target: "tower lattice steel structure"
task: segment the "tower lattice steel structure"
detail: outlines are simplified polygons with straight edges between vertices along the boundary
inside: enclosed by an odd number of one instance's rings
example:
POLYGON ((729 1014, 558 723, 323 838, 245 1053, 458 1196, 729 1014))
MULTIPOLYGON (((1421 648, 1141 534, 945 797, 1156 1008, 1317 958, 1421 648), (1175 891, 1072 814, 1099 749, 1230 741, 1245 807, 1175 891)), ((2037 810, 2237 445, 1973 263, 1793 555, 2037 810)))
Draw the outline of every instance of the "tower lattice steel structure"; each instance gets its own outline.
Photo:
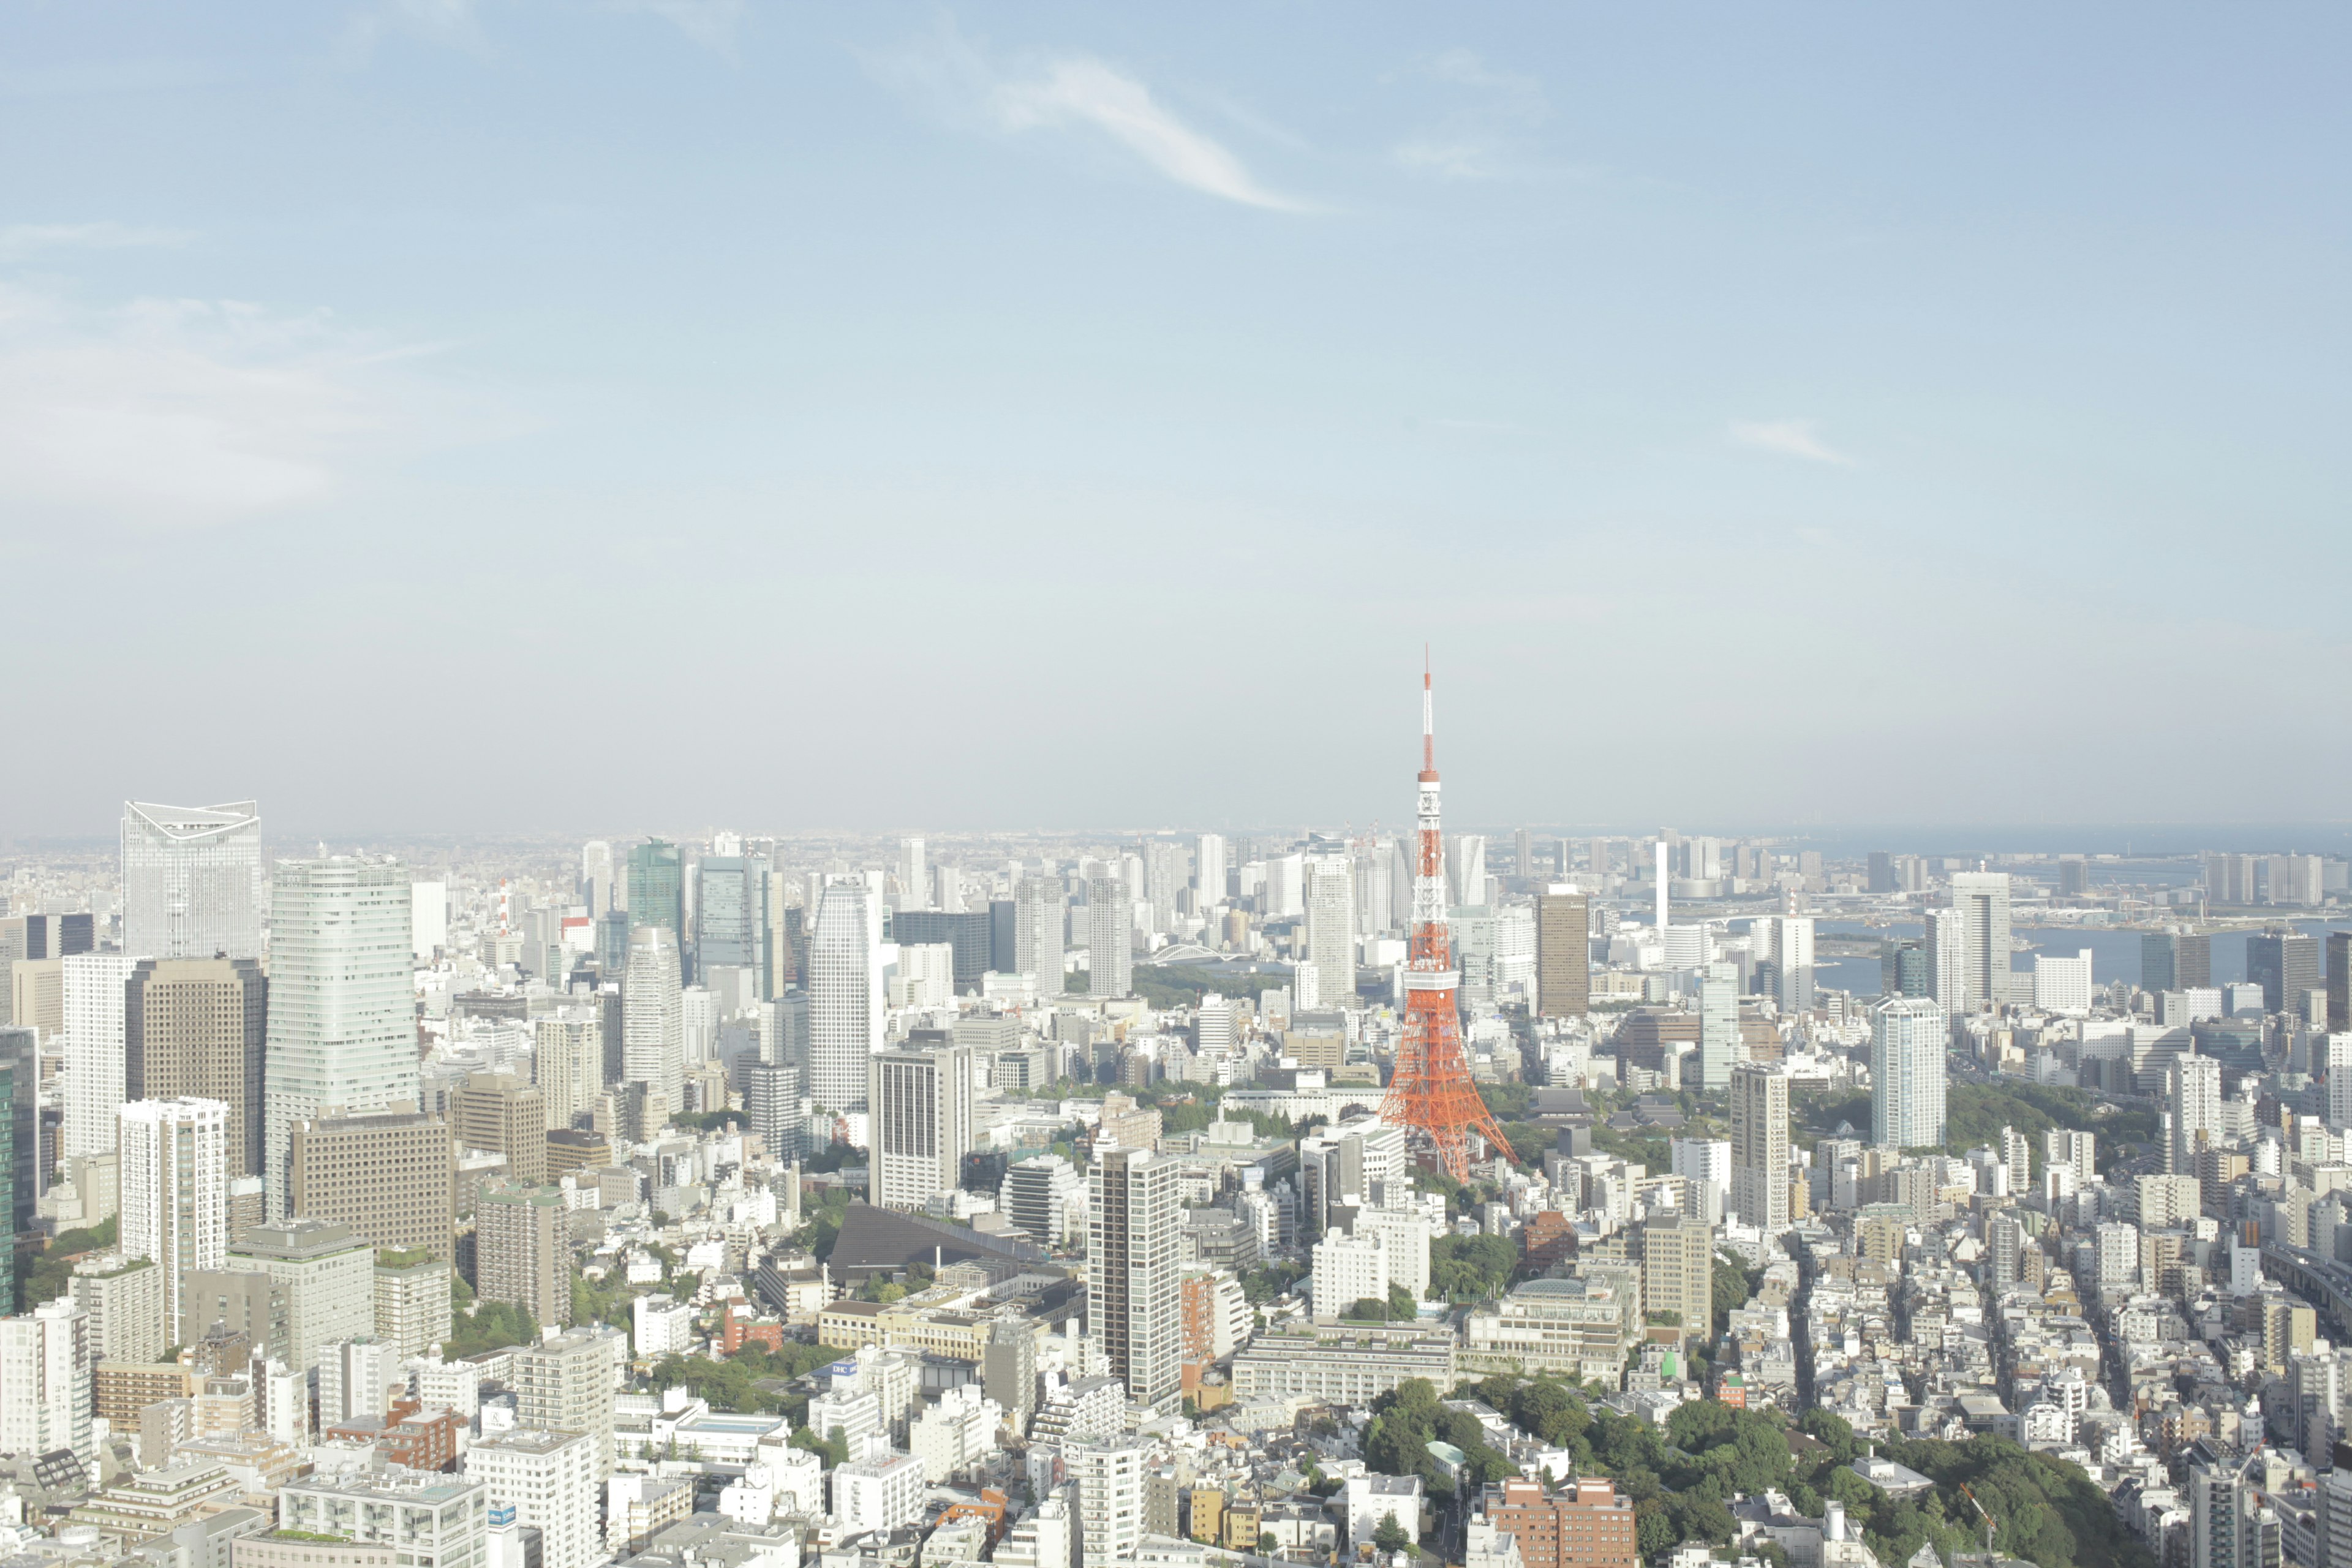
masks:
POLYGON ((1463 1047, 1456 999, 1460 975, 1454 968, 1447 926, 1438 773, 1434 764, 1433 699, 1429 674, 1425 668, 1423 700, 1423 766, 1419 777, 1411 934, 1405 975, 1406 1005, 1402 1040, 1381 1115, 1384 1121, 1402 1126, 1426 1139, 1442 1166, 1457 1181, 1468 1177, 1470 1135, 1475 1132, 1508 1158, 1512 1152, 1474 1084, 1463 1047))

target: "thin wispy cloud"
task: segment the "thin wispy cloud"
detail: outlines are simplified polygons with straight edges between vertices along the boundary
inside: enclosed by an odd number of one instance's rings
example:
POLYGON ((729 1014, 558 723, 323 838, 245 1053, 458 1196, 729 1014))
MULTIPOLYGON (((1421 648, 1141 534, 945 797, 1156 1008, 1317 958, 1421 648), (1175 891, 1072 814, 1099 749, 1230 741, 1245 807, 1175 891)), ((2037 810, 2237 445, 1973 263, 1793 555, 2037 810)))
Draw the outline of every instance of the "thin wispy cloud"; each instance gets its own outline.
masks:
POLYGON ((736 28, 746 12, 745 0, 606 0, 610 10, 651 15, 669 23, 695 43, 719 54, 732 54, 736 28))
POLYGON ((1475 51, 1457 47, 1433 58, 1420 74, 1441 84, 1455 101, 1433 122, 1393 146, 1391 159, 1409 173, 1450 180, 1496 180, 1533 172, 1527 146, 1532 132, 1550 115, 1548 101, 1536 79, 1490 68, 1475 51))
POLYGON ((488 39, 478 15, 475 0, 384 0, 383 4, 352 14, 346 24, 340 49, 349 64, 363 63, 388 34, 397 33, 426 42, 479 55, 488 52, 488 39))
POLYGON ((1204 195, 1267 211, 1305 212, 1312 206, 1265 185, 1230 148, 1183 120, 1136 76, 1089 54, 1055 54, 1013 70, 999 67, 949 23, 910 47, 867 61, 877 78, 927 102, 952 125, 1013 135, 1060 131, 1098 135, 1169 181, 1204 195))
POLYGON ((1727 436, 1735 446, 1842 467, 1856 467, 1857 459, 1827 445, 1819 436, 1817 421, 1810 419, 1786 419, 1765 421, 1731 420, 1727 436))
POLYGON ((193 237, 187 231, 131 226, 109 221, 78 224, 25 224, 0 227, 0 260, 17 260, 43 251, 86 249, 110 249, 177 246, 193 237))
POLYGON ((400 347, 365 340, 322 313, 288 314, 237 301, 149 299, 100 310, 79 306, 61 294, 0 282, 0 517, 73 519, 161 527, 213 525, 301 507, 331 497, 355 463, 515 428, 514 419, 394 368, 400 347))

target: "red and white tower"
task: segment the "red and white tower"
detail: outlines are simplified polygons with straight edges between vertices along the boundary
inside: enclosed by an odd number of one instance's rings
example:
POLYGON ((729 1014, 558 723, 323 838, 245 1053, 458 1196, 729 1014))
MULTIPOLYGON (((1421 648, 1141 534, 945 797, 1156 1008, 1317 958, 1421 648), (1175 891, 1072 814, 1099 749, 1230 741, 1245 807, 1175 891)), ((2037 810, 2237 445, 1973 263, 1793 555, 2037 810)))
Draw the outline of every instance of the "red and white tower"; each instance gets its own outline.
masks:
POLYGON ((1381 1114, 1383 1120, 1419 1133, 1429 1142, 1441 1166, 1457 1181, 1468 1177, 1469 1137, 1474 1131, 1507 1158, 1512 1152, 1474 1084, 1463 1048, 1456 1000, 1459 976, 1453 961, 1447 926, 1438 773, 1434 766, 1433 696, 1429 673, 1424 669, 1423 768, 1419 775, 1416 842, 1402 1042, 1381 1114))

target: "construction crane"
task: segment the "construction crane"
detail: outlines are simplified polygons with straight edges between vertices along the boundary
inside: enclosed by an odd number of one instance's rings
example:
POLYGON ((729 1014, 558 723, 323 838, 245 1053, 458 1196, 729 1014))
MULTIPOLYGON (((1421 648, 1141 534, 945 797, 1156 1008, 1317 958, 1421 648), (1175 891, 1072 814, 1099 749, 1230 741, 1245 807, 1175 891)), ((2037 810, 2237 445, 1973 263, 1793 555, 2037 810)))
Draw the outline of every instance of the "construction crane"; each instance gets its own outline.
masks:
POLYGON ((1988 1554, 1991 1553, 1996 1527, 1995 1521, 1976 1497, 1971 1488, 1964 1483, 1959 1489, 1985 1523, 1985 1549, 1988 1554))

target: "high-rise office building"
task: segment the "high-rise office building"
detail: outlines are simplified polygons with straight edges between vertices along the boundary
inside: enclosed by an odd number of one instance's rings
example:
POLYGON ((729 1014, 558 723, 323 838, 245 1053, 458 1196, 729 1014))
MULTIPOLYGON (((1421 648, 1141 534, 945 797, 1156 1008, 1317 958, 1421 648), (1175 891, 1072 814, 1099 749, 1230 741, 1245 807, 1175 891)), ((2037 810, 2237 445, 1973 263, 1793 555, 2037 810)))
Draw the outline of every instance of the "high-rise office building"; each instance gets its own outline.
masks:
POLYGON ((1810 916, 1776 916, 1755 922, 1753 935, 1759 939, 1758 961, 1769 963, 1776 983, 1775 998, 1784 1014, 1810 1010, 1814 1001, 1814 923, 1810 916))
POLYGON ((226 1155, 231 1177, 261 1173, 268 983, 253 958, 142 959, 133 969, 126 985, 124 1079, 128 1100, 195 1099, 218 1101, 228 1109, 226 1155))
POLYGON ((1586 894, 1556 886, 1536 898, 1536 956, 1537 1009, 1541 1016, 1580 1019, 1590 1011, 1591 960, 1590 907, 1586 894))
POLYGON ((900 889, 897 908, 909 910, 932 908, 931 880, 926 857, 926 842, 920 836, 899 840, 899 863, 896 872, 900 889))
POLYGON ((26 1237, 37 1228, 37 1203, 47 1173, 40 1157, 41 1130, 38 1036, 33 1028, 12 1026, 0 1028, 0 1072, 8 1078, 7 1132, 8 1158, 0 1162, 0 1177, 10 1188, 10 1202, 0 1209, 0 1253, 9 1253, 8 1236, 26 1237))
POLYGON ((1866 891, 1872 894, 1891 894, 1901 890, 1895 872, 1892 852, 1873 851, 1868 853, 1866 891))
POLYGON ((2327 1027, 2331 1033, 2352 1032, 2352 931, 2336 930, 2328 933, 2326 945, 2326 983, 2328 1003, 2327 1027))
MULTIPOLYGON (((373 1333, 374 1247, 345 1225, 305 1218, 286 1224, 258 1226, 228 1249, 228 1271, 266 1275, 283 1294, 285 1342, 280 1358, 299 1373, 315 1368, 321 1345, 373 1333)), ((200 1321, 207 1311, 192 1311, 188 1316, 200 1321)), ((208 1285, 221 1277, 203 1275, 208 1285)))
POLYGON ((448 1123, 458 1148, 499 1152, 506 1156, 508 1179, 521 1185, 537 1186, 546 1182, 547 1120, 543 1099, 537 1088, 510 1073, 471 1073, 449 1093, 448 1123))
POLYGON ((124 1255, 151 1259, 162 1268, 171 1344, 185 1344, 197 1337, 180 1318, 184 1273, 223 1268, 227 1250, 227 1107, 215 1100, 143 1100, 119 1107, 120 1187, 120 1243, 124 1255))
POLYGON ((1739 1015, 1738 986, 1733 967, 1727 963, 1712 966, 1725 973, 1703 975, 1697 983, 1700 1019, 1699 1062, 1701 1089, 1705 1093, 1723 1092, 1728 1089, 1732 1067, 1746 1055, 1739 1015))
POLYGON ((941 1045, 882 1052, 869 1058, 869 1175, 873 1204, 883 1208, 919 1211, 935 1195, 954 1189, 960 1179, 962 1160, 974 1145, 973 1053, 967 1047, 941 1045))
POLYGON ((16 1084, 18 1072, 14 1047, 18 1030, 0 1029, 0 1305, 14 1305, 17 1245, 21 1217, 15 1192, 20 1174, 14 1147, 18 1129, 15 1111, 16 1084))
POLYGON ((1087 928, 1089 957, 1088 995, 1095 998, 1120 998, 1132 993, 1132 903, 1129 886, 1122 878, 1098 877, 1087 880, 1087 928))
POLYGON ((1106 1348, 1111 1373, 1121 1379, 1134 1401, 1154 1404, 1175 1388, 1179 1372, 1177 1352, 1180 1215, 1174 1163, 1148 1150, 1115 1149, 1101 1152, 1089 1170, 1088 1245, 1087 1268, 1090 1322, 1106 1348))
POLYGON ((838 1112, 862 1108, 868 1085, 868 1060, 884 1043, 887 1020, 880 935, 881 912, 877 891, 857 876, 829 876, 822 888, 811 939, 809 967, 810 1072, 808 1091, 818 1108, 838 1112))
POLYGON ((481 1299, 525 1307, 542 1328, 568 1324, 571 1311, 572 1257, 569 1242, 568 1215, 561 1188, 508 1184, 484 1187, 477 1205, 477 1290, 481 1299))
POLYGON ((0 918, 0 965, 23 961, 56 960, 96 950, 94 917, 88 912, 36 914, 0 918))
POLYGON ((2006 872, 1956 872, 1951 879, 1951 906, 1961 918, 1961 961, 1966 1011, 1973 1012, 2012 1000, 2011 906, 2011 878, 2006 872))
POLYGON ((624 988, 624 1082, 645 1085, 648 1124, 658 1128, 683 1107, 684 1016, 679 956, 675 933, 661 925, 640 925, 632 930, 624 988))
POLYGON ((1729 1097, 1732 1152, 1732 1210, 1743 1224, 1774 1234, 1786 1229, 1790 1220, 1789 1163, 1789 1078, 1776 1064, 1739 1063, 1731 1071, 1729 1097))
POLYGON ((632 931, 654 924, 669 930, 682 949, 688 934, 685 899, 685 874, 681 850, 675 843, 650 837, 646 843, 630 847, 625 866, 626 908, 632 931))
POLYGON ((1060 882, 1049 877, 1024 878, 1017 883, 1015 896, 1014 972, 1033 977, 1040 998, 1055 997, 1062 992, 1065 949, 1065 910, 1060 882))
POLYGON ((697 867, 696 975, 707 977, 714 966, 743 967, 753 971, 758 996, 773 994, 772 947, 768 928, 772 872, 767 860, 757 857, 712 857, 703 858, 697 867))
POLYGON ((408 872, 395 862, 333 857, 278 862, 272 885, 268 1023, 265 1068, 265 1205, 272 1218, 288 1214, 288 1164, 294 1121, 418 1104, 419 1093, 408 872))
POLYGON ((1196 838, 1194 851, 1193 882, 1199 911, 1204 914, 1226 900, 1229 866, 1228 846, 1223 837, 1216 834, 1201 834, 1196 838))
POLYGON ((289 1184, 293 1212, 298 1217, 346 1226, 351 1234, 383 1248, 424 1248, 444 1262, 454 1259, 455 1152, 449 1128, 440 1117, 406 1110, 391 1110, 345 1117, 299 1120, 290 1130, 289 1184))
POLYGON ((1873 1143, 1895 1148, 1941 1147, 1946 1138, 1947 1022, 1942 1007, 1933 998, 1887 997, 1872 1009, 1873 1143))
POLYGON ((2272 931, 2250 936, 2247 942, 2247 979, 2262 987, 2265 1013, 2301 1012, 2305 993, 2320 986, 2320 953, 2317 937, 2282 931, 2272 931))
POLYGON ((126 802, 121 825, 123 948, 128 952, 163 959, 260 958, 260 835, 256 803, 248 801, 205 807, 181 807, 126 802))
POLYGON ((111 952, 86 952, 63 959, 64 1056, 62 1153, 66 1159, 113 1153, 115 1145, 115 1111, 125 1099, 125 984, 137 962, 131 956, 111 952))
POLYGON ((581 894, 592 921, 613 909, 614 880, 614 859, 610 841, 592 840, 583 845, 582 854, 581 894))
POLYGON ((802 1104, 803 1071, 797 1064, 761 1062, 751 1063, 742 1069, 744 1107, 751 1131, 759 1136, 770 1157, 780 1162, 796 1159, 803 1150, 805 1119, 802 1104))
POLYGON ((1638 1230, 1641 1305, 1650 1322, 1661 1322, 1660 1314, 1673 1314, 1685 1339, 1712 1340, 1713 1226, 1697 1212, 1654 1211, 1638 1230))
POLYGON ((1358 1005, 1356 992, 1355 897, 1352 859, 1345 854, 1318 854, 1307 858, 1305 958, 1296 995, 1299 1008, 1348 1009, 1358 1005), (1310 973, 1315 995, 1305 994, 1310 973))

